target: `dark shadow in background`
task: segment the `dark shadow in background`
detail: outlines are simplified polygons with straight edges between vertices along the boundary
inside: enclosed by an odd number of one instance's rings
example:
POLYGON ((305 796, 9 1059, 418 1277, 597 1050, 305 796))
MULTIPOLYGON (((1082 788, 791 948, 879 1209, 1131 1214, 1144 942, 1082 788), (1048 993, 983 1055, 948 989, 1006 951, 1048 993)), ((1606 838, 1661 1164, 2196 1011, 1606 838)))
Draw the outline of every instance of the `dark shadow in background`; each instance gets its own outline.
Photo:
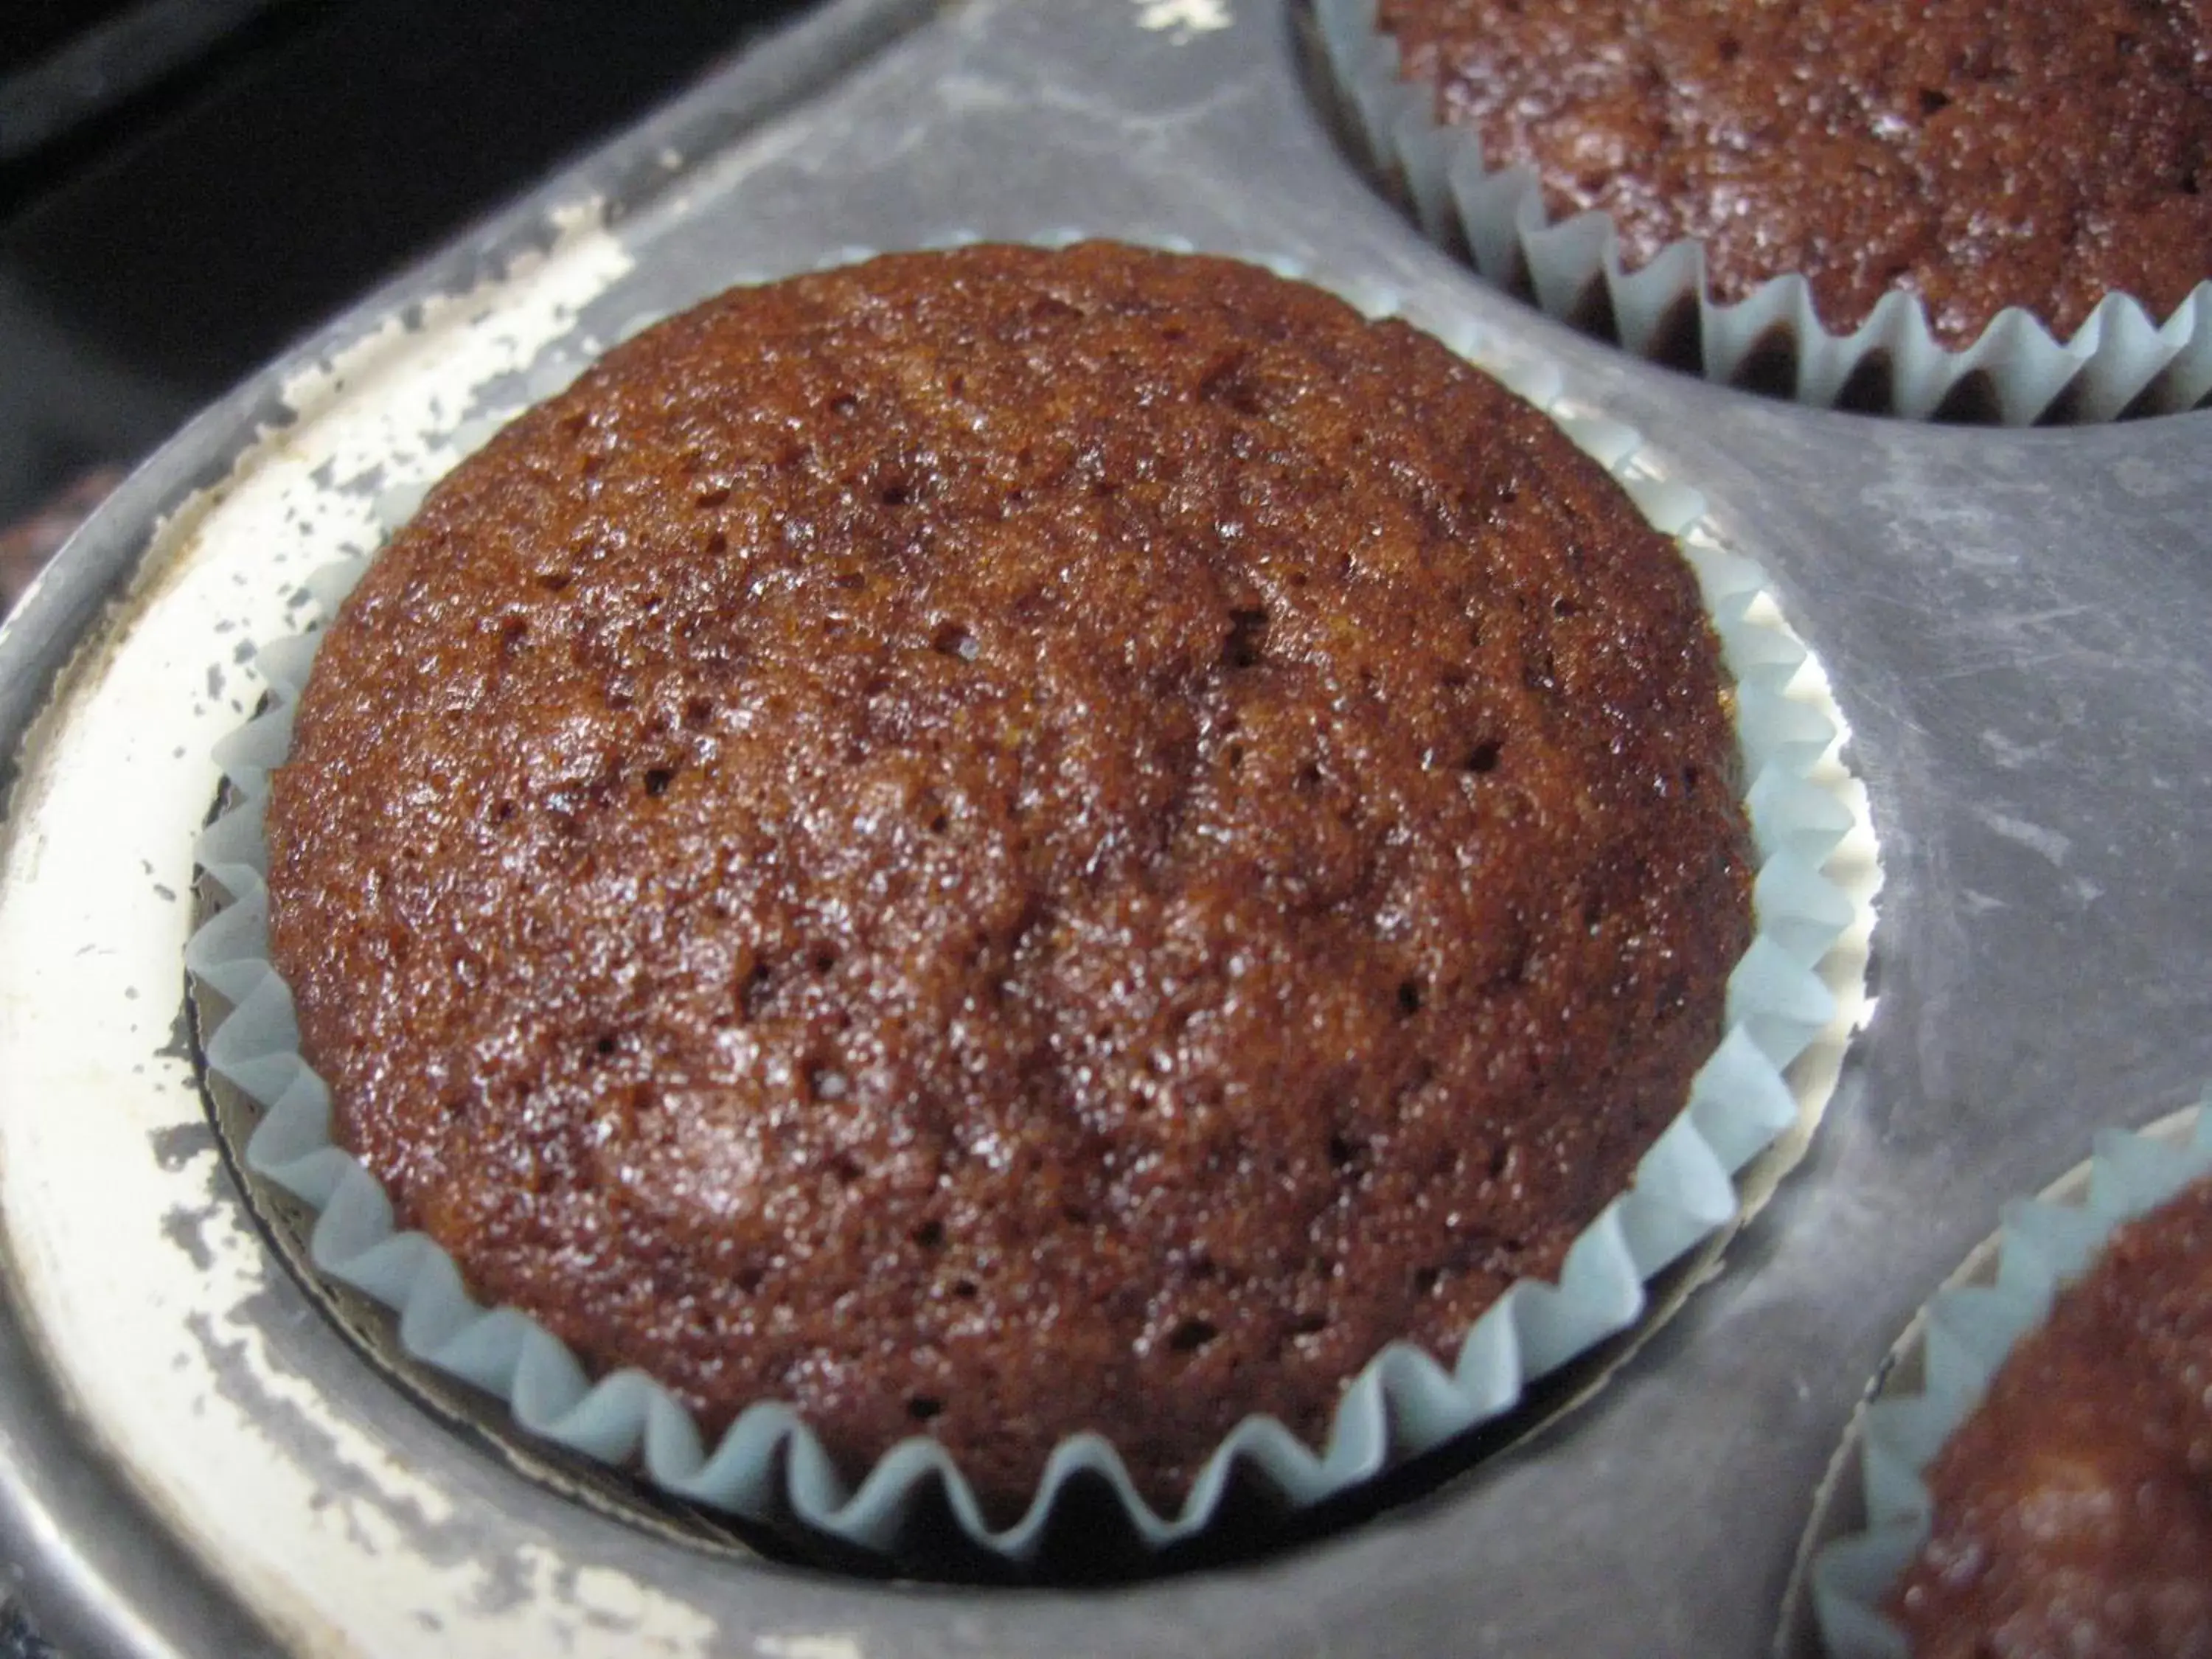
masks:
POLYGON ((696 79, 760 28, 805 9, 802 0, 661 0, 640 7, 582 0, 187 0, 195 16, 227 15, 214 38, 178 46, 175 0, 32 0, 0 17, 0 113, 17 112, 15 147, 0 132, 0 532, 94 467, 137 460, 198 409, 374 283, 696 79), (112 61, 131 27, 163 61, 141 78, 112 61), (110 71, 70 77, 56 70, 99 62, 106 50, 110 71), (33 107, 45 125, 27 150, 20 137, 33 107))

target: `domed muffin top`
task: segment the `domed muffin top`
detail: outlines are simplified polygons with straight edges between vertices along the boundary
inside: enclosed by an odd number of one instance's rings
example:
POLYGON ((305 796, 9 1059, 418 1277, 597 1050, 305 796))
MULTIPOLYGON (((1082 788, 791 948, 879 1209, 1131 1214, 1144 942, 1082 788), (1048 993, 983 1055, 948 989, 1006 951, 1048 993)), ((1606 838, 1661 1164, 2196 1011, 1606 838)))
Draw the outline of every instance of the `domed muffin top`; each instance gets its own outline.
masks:
POLYGON ((1155 1502, 1173 1502, 1225 1429, 1255 1411, 1318 1437, 1347 1379, 1395 1337, 1445 1353, 1512 1279, 1549 1273, 1674 1115, 1721 1030, 1723 980, 1748 941, 1747 846, 1722 672, 1692 574, 1611 480, 1540 416, 1421 333, 1243 264, 1093 245, 904 255, 722 295, 630 341, 454 471, 376 561, 328 632, 268 810, 274 957, 296 996, 306 1053, 334 1088, 340 1135, 486 1298, 526 1308, 599 1369, 641 1365, 716 1428, 756 1400, 792 1401, 852 1472, 910 1431, 941 1437, 990 1503, 1019 1504, 1060 1437, 1103 1432, 1155 1502))

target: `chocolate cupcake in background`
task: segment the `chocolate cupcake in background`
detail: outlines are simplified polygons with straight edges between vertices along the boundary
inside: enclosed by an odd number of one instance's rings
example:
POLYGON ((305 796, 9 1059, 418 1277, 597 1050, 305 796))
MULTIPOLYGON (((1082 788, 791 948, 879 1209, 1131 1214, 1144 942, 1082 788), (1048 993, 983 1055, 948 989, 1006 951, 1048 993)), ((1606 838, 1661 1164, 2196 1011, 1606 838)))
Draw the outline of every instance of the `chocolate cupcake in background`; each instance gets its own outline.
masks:
POLYGON ((2204 1178, 2112 1236, 2087 1273, 2061 1293, 2045 1324, 2022 1339, 1991 1382, 1988 1394, 1929 1468, 1932 1534, 1884 1604, 1918 1654, 1972 1654, 1998 1638, 2033 1650, 2212 1651, 2212 1508, 2204 1502, 2212 1455, 2212 1178, 2204 1178))
POLYGON ((2106 417, 2133 405, 2186 407, 2207 389, 2192 350, 2212 256, 2212 39, 2197 7, 2088 0, 2041 6, 1954 0, 1914 8, 1613 0, 1589 7, 1518 6, 1492 0, 1317 0, 1335 76, 1356 109, 1374 159, 1414 197, 1429 229, 1468 246, 1486 274, 1640 350, 1804 398, 1920 414, 2106 417), (1768 296, 1769 285, 1802 278, 1802 296, 1768 296))
MULTIPOLYGON (((1148 1541, 1201 1531, 1240 1462, 1310 1504, 1510 1407, 1523 1382, 1636 1318, 1644 1278, 1735 1212, 1729 1175, 1798 1116, 1781 1071, 1828 1016, 1813 965, 1850 912, 1819 875, 1832 805, 1800 781, 1833 733, 1777 706, 1802 651, 1753 619, 1756 574, 1711 550, 1701 570, 1554 424, 1419 331, 1242 263, 1089 244, 894 256, 722 296, 630 340, 449 476, 346 599, 301 691, 298 653, 264 649, 283 708, 227 762, 252 806, 215 827, 203 860, 251 901, 216 921, 196 967, 278 1014, 222 1026, 209 1061, 274 1103, 246 1161, 324 1206, 316 1261, 407 1311, 446 1365, 513 1400, 523 1424, 739 1512, 772 1509, 879 1547, 932 1480, 978 1542, 1026 1553, 1072 1474, 1104 1478, 1148 1541), (417 1312, 422 1283, 391 1267, 393 1227, 421 1229, 432 1277, 503 1310, 417 1312), (252 979, 263 914, 279 981, 252 979)), ((1698 508, 1657 491, 1670 531, 1698 508)))
POLYGON ((1973 1655, 1990 1652, 2182 1655, 2212 1651, 2212 1516, 2203 1501, 2212 1460, 2212 1113, 2205 1109, 2144 1133, 2102 1137, 2095 1163, 2035 1203, 2011 1207, 1996 1247, 1930 1304, 1923 1333, 1864 1417, 1863 1456, 1869 1531, 1833 1543, 1814 1559, 1815 1604, 1826 1649, 1837 1659, 1973 1655))

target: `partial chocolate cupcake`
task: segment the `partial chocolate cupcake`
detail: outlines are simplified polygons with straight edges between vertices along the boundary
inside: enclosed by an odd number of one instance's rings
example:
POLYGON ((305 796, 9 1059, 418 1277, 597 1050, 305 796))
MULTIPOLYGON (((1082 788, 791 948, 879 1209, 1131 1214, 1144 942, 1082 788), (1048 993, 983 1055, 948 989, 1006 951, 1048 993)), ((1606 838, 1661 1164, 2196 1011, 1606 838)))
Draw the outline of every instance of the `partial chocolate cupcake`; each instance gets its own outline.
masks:
POLYGON ((2066 1196, 2009 1210, 1993 1272, 1941 1294, 1928 1313, 1924 1351, 1909 1356, 1924 1393, 1898 1389, 1868 1409, 1863 1444, 1869 1532, 1832 1545, 1815 1562, 1816 1606, 1828 1650, 1836 1656, 1962 1656, 1992 1652, 2177 1655, 2212 1652, 2212 1521, 2203 1503, 2212 1454, 2212 1113, 2199 1111, 2193 1126, 2102 1139, 2094 1171, 2066 1196))
MULTIPOLYGON (((1026 1548, 1066 1472, 1107 1469, 1151 1537, 1202 1528, 1236 1459, 1251 1455, 1305 1502, 1498 1410, 1528 1376, 1633 1317, 1642 1278, 1733 1210, 1726 1175, 1796 1116, 1778 1072, 1826 1017, 1807 969, 1844 918, 1804 858, 1826 819, 1792 781, 1828 738, 1766 709, 1779 657, 1752 647, 1743 690, 1747 769, 1705 599, 1680 551, 1550 422, 1419 332, 1244 264, 1097 245, 898 256, 726 295, 632 340, 453 473, 370 568, 331 629, 281 748, 266 813, 270 943, 342 1142, 392 1200, 330 1201, 316 1249, 350 1274, 398 1224, 422 1229, 474 1292, 558 1338, 584 1372, 529 1384, 523 1336, 464 1365, 603 1456, 641 1449, 663 1484, 748 1510, 788 1473, 837 1531, 877 1542, 919 1474, 945 1469, 970 1530, 1026 1548), (574 1426, 585 1374, 634 1403, 574 1426)), ((272 1115, 253 1156, 271 1170, 323 1155, 272 1115)), ((1711 567, 1733 629, 1751 595, 1724 559, 1711 567)), ((417 1316, 414 1280, 376 1267, 375 1290, 417 1316)))
POLYGON ((2107 417, 2137 402, 2187 407, 2212 384, 2193 340, 2212 301, 2212 196, 2199 192, 2212 153, 2212 41, 2196 8, 2088 0, 2033 8, 1960 0, 1915 9, 1611 1, 1600 6, 1524 7, 1475 0, 1318 0, 1332 60, 1378 161, 1401 174, 1431 231, 1466 241, 1486 274, 1649 353, 1686 353, 1717 379, 1763 376, 1808 401, 1878 402, 1905 413, 1962 413, 1978 394, 2004 420, 2036 419, 2063 392, 2077 416, 2107 417))

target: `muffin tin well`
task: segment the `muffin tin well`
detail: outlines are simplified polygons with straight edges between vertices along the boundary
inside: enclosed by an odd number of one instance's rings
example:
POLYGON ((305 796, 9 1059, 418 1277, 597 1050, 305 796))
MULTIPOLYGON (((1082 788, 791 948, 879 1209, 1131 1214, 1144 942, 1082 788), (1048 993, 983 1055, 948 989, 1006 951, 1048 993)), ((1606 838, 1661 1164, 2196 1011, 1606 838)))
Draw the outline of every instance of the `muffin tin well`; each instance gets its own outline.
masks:
MULTIPOLYGON (((1643 515, 1678 538, 1735 679, 1736 739, 1756 844, 1757 938, 1729 976, 1727 1030, 1667 1132, 1573 1248, 1556 1285, 1524 1282, 1485 1310, 1441 1370, 1401 1344, 1373 1356, 1348 1384, 1326 1440, 1310 1445, 1269 1417, 1247 1416, 1206 1462, 1185 1504, 1155 1513, 1127 1483, 1124 1443, 1101 1431, 1063 1439, 1024 1511, 994 1523, 980 1509, 960 1462, 935 1440, 911 1436, 848 1483, 830 1464, 808 1425, 774 1397, 756 1400, 720 1441, 702 1441, 678 1402, 632 1375, 590 1384, 569 1350, 517 1310, 477 1307, 445 1253, 420 1233, 397 1234, 385 1189, 331 1145, 329 1094, 302 1057, 290 999, 269 964, 266 847, 259 829, 271 769, 284 757, 316 631, 256 641, 269 706, 216 746, 226 778, 223 807, 197 844, 208 906, 185 951, 207 1087, 225 1151, 277 1248, 368 1358, 465 1416, 520 1467, 542 1468, 563 1448, 628 1470, 647 1525, 666 1526, 672 1493, 752 1522, 784 1548, 933 1577, 1087 1583, 1224 1562, 1420 1491, 1583 1399, 1713 1271, 1730 1237, 1802 1153, 1833 1087, 1837 1060, 1863 1008, 1869 913, 1864 788, 1839 762, 1842 729, 1826 676, 1785 622, 1758 567, 1720 547, 1704 522, 1705 498, 1644 464, 1641 436, 1614 422, 1579 419, 1563 430, 1613 473, 1643 515), (452 1377, 483 1391, 456 1401, 452 1377)), ((353 560, 311 579, 317 623, 364 568, 353 560)), ((1523 378, 1523 394, 1548 408, 1559 391, 1551 376, 1523 378)), ((619 1501, 623 1483, 599 1472, 592 1490, 619 1501)))
POLYGON ((1864 420, 1761 400, 1635 361, 1498 295, 1419 238, 1344 160, 1306 94, 1288 1, 837 0, 379 295, 210 410, 119 492, 0 635, 0 723, 16 757, 0 853, 0 1556, 22 1563, 34 1609, 78 1648, 139 1655, 252 1650, 853 1654, 1757 1653, 1766 1650, 1810 1497, 1863 1381, 1904 1322, 2010 1196, 2071 1158, 2103 1102, 2179 1103, 2212 1068, 2212 892, 2194 872, 2195 827, 2212 817, 2202 750, 2212 702, 2200 647, 2212 610, 2212 539, 2199 511, 2207 414, 2050 432, 1969 430, 1864 420), (618 1519, 517 1470, 361 1358, 267 1246, 216 1150, 180 1011, 193 839, 216 789, 210 749, 260 695, 247 642, 287 631, 292 595, 331 547, 374 545, 380 518, 486 421, 549 387, 598 344, 732 282, 961 227, 1006 237, 1072 222, 1097 233, 1282 252, 1394 301, 1508 371, 1555 374, 1565 405, 1642 430, 1658 465, 1704 491, 1718 537, 1759 561, 1832 681, 1882 846, 1879 1012, 1851 1048, 1820 1135, 1705 1288, 1572 1418, 1393 1509, 1258 1561, 1108 1590, 1010 1593, 874 1583, 697 1545, 618 1519))

